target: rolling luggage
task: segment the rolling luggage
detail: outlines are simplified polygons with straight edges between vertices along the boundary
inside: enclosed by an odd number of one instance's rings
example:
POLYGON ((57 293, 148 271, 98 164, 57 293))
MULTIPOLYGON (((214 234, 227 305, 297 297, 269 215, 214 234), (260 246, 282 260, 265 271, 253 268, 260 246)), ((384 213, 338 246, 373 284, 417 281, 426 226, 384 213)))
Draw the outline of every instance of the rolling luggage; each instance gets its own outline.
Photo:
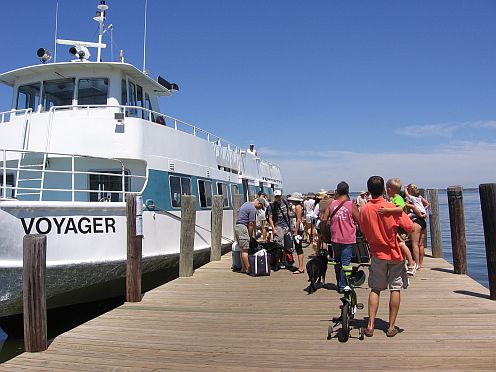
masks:
POLYGON ((241 259, 240 254, 240 249, 237 243, 238 242, 233 242, 232 247, 232 265, 231 267, 232 271, 237 272, 241 271, 242 267, 241 259))

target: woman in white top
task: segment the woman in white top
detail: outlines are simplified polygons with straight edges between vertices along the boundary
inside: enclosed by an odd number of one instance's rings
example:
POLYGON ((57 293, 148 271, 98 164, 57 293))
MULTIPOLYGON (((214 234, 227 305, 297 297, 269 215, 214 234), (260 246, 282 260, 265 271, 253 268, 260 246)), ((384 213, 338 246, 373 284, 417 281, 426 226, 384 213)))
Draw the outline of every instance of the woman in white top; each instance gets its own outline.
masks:
POLYGON ((422 268, 425 248, 424 243, 426 236, 426 210, 430 205, 428 201, 420 195, 420 192, 416 185, 410 183, 405 189, 406 197, 405 204, 410 211, 409 215, 414 224, 414 229, 411 234, 412 245, 414 257, 418 268, 422 268))

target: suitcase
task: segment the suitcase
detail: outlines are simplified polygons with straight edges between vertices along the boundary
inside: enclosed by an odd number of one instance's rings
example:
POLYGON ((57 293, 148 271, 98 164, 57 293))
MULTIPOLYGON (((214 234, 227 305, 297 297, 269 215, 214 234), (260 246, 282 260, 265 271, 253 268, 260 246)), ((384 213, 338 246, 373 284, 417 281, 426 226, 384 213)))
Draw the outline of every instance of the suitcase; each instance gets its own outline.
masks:
POLYGON ((249 262, 250 266, 249 271, 252 276, 270 276, 270 265, 269 256, 266 251, 263 249, 254 254, 249 256, 249 262))
POLYGON ((232 245, 232 265, 231 267, 232 271, 237 272, 241 271, 242 267, 241 259, 240 254, 241 253, 238 245, 235 241, 232 245))

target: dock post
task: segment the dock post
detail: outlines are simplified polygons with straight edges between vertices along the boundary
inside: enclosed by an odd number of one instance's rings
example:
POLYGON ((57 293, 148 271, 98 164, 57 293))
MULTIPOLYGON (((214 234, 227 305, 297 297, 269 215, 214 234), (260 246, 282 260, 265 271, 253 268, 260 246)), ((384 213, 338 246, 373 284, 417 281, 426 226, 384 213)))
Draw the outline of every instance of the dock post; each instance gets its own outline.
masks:
POLYGON ((243 203, 243 195, 239 194, 233 194, 233 232, 236 225, 238 214, 238 212, 243 203))
POLYGON ((141 272, 142 250, 142 198, 137 194, 131 193, 126 195, 127 236, 127 257, 126 280, 126 302, 141 302, 141 272))
POLYGON ((23 313, 24 343, 25 351, 30 352, 37 352, 46 350, 48 346, 47 339, 47 319, 46 296, 46 246, 47 240, 46 235, 38 235, 25 235, 23 239, 23 313))
POLYGON ((211 250, 210 261, 218 261, 221 259, 222 227, 224 200, 224 195, 214 195, 213 198, 212 208, 211 215, 211 250))
POLYGON ((442 242, 441 235, 440 223, 439 212, 439 206, 438 189, 427 189, 428 199, 430 206, 428 210, 429 215, 430 237, 431 242, 432 258, 443 258, 442 242))
POLYGON ((485 241, 487 265, 489 283, 490 295, 490 300, 496 300, 496 227, 495 223, 496 219, 496 183, 490 184, 479 184, 479 191, 481 206, 485 241))
POLYGON ((181 195, 181 224, 180 247, 179 270, 179 277, 191 277, 193 274, 193 264, 194 248, 195 232, 196 216, 195 195, 181 195))
POLYGON ((463 188, 460 186, 451 186, 447 188, 447 190, 451 236, 453 260, 454 272, 456 274, 467 274, 466 243, 463 197, 463 188))

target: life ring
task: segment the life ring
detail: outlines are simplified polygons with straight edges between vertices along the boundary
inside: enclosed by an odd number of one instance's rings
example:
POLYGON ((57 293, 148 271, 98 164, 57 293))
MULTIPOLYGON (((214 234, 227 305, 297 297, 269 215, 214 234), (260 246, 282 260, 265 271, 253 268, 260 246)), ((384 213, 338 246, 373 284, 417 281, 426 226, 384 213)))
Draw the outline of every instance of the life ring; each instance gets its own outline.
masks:
POLYGON ((162 116, 158 116, 155 121, 157 122, 155 123, 162 125, 166 125, 166 122, 164 117, 162 116))

